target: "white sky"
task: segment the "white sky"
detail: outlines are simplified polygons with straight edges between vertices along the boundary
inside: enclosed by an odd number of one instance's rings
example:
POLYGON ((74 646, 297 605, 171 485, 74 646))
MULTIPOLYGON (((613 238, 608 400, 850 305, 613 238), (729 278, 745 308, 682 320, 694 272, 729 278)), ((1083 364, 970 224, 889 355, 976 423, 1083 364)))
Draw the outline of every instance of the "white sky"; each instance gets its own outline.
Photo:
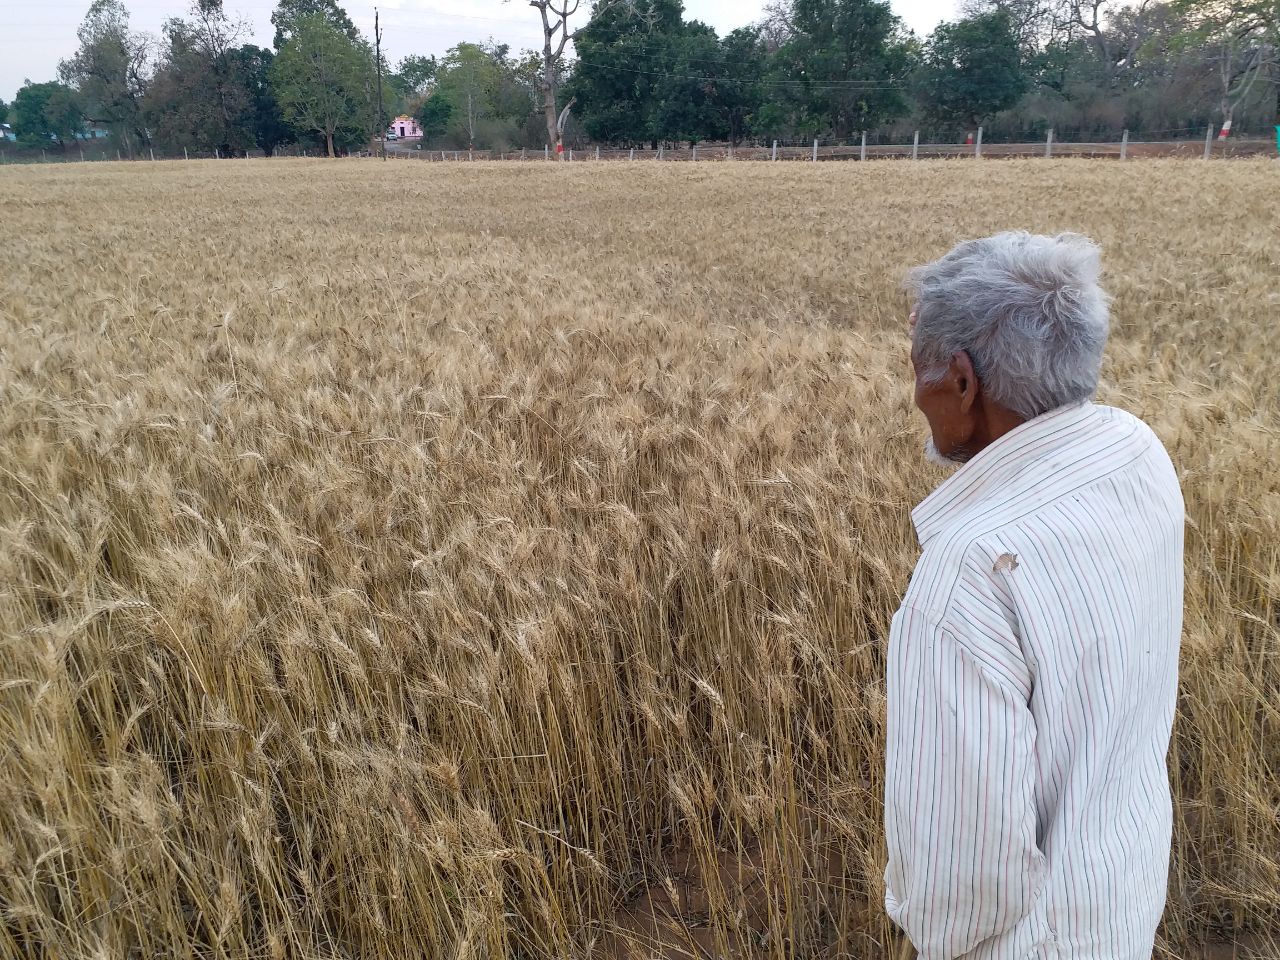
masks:
MULTIPOLYGON (((387 56, 392 65, 407 54, 440 54, 459 42, 492 39, 509 44, 513 50, 541 47, 541 32, 537 13, 520 0, 379 0, 387 56)), ((38 82, 55 79, 58 61, 72 55, 77 47, 76 30, 88 7, 88 0, 0 0, 0 98, 9 102, 26 78, 38 82)), ((686 18, 710 23, 721 34, 759 19, 765 0, 685 0, 686 18)), ((956 0, 890 0, 895 10, 919 35, 928 34, 939 21, 955 16, 956 0)), ((125 0, 134 30, 157 33, 166 19, 184 15, 190 5, 182 0, 125 0)), ((256 43, 269 48, 273 34, 269 19, 276 0, 223 0, 229 13, 248 19, 256 43)), ((372 37, 373 3, 343 2, 343 6, 365 35, 372 37)))

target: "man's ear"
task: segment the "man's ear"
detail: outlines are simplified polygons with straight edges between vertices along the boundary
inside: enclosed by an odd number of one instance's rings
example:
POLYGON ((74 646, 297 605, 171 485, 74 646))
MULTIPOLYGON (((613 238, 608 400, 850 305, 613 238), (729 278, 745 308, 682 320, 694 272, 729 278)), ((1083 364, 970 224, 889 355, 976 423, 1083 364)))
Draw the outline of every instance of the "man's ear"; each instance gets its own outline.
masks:
POLYGON ((980 389, 980 383, 976 374, 970 357, 966 351, 959 351, 952 356, 950 367, 960 399, 960 412, 967 414, 972 409, 977 399, 980 389))

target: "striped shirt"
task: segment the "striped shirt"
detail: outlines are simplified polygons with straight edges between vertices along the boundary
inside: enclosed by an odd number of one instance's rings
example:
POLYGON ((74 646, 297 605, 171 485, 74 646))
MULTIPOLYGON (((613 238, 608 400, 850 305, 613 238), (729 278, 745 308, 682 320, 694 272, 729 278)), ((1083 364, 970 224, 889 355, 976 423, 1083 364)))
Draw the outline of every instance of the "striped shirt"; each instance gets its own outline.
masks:
POLYGON ((1018 427, 982 450, 917 507, 912 516, 923 551, 891 630, 887 675, 888 729, 886 756, 886 907, 925 960, 1040 960, 1148 960, 1166 896, 1172 817, 1166 758, 1174 712, 1182 605, 1184 507, 1177 478, 1164 448, 1146 424, 1115 408, 1086 404, 1060 408, 1018 427))

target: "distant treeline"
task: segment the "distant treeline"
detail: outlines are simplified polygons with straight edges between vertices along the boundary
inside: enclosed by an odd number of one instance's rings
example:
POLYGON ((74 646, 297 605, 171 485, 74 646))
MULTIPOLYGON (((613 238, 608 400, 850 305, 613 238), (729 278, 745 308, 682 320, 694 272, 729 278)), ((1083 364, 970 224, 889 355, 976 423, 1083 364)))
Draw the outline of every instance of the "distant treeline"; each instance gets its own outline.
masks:
POLYGON ((335 0, 282 0, 270 18, 276 31, 272 50, 242 43, 249 26, 226 12, 220 0, 195 0, 187 17, 168 20, 159 38, 133 31, 123 0, 94 0, 79 30, 80 49, 58 67, 58 81, 26 84, 0 114, 27 145, 67 146, 90 125, 107 131, 130 156, 145 146, 237 156, 296 142, 332 153, 366 147, 389 118, 405 112, 417 118, 428 146, 489 149, 542 148, 550 139, 547 105, 572 103, 565 140, 631 146, 686 142, 852 137, 868 130, 873 140, 902 137, 914 128, 958 138, 984 124, 989 140, 1041 137, 1051 127, 1060 139, 1087 139, 1126 128, 1140 136, 1170 138, 1203 130, 1206 123, 1259 133, 1280 122, 1280 2, 1270 0, 967 0, 960 18, 918 38, 879 0, 776 0, 762 21, 720 36, 707 24, 685 19, 681 0, 599 0, 573 37, 572 56, 533 51, 515 54, 501 42, 460 43, 442 57, 410 56, 383 68, 381 111, 375 49, 335 0))

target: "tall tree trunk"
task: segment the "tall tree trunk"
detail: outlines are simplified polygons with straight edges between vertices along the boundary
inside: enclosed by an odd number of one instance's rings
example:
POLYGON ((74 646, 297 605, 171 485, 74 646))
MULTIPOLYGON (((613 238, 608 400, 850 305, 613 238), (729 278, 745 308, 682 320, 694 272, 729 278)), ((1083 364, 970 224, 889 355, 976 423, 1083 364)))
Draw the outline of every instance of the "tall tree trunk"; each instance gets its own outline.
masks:
POLYGON ((335 157, 333 137, 333 130, 326 130, 326 139, 327 155, 330 159, 335 157))
MULTIPOLYGON (((548 143, 554 151, 558 142, 556 96, 554 85, 550 77, 545 74, 541 83, 544 100, 544 115, 547 131, 548 143)), ((545 65, 546 70, 550 70, 550 63, 548 60, 545 65)), ((547 49, 549 54, 549 43, 547 49)))
POLYGON ((582 0, 561 0, 561 5, 558 9, 552 0, 530 0, 530 5, 538 9, 541 16, 544 39, 542 74, 540 81, 543 97, 543 107, 549 147, 554 145, 556 160, 562 159, 560 136, 561 119, 556 102, 556 69, 570 36, 569 19, 577 10, 582 0), (560 37, 556 42, 557 31, 560 37))

